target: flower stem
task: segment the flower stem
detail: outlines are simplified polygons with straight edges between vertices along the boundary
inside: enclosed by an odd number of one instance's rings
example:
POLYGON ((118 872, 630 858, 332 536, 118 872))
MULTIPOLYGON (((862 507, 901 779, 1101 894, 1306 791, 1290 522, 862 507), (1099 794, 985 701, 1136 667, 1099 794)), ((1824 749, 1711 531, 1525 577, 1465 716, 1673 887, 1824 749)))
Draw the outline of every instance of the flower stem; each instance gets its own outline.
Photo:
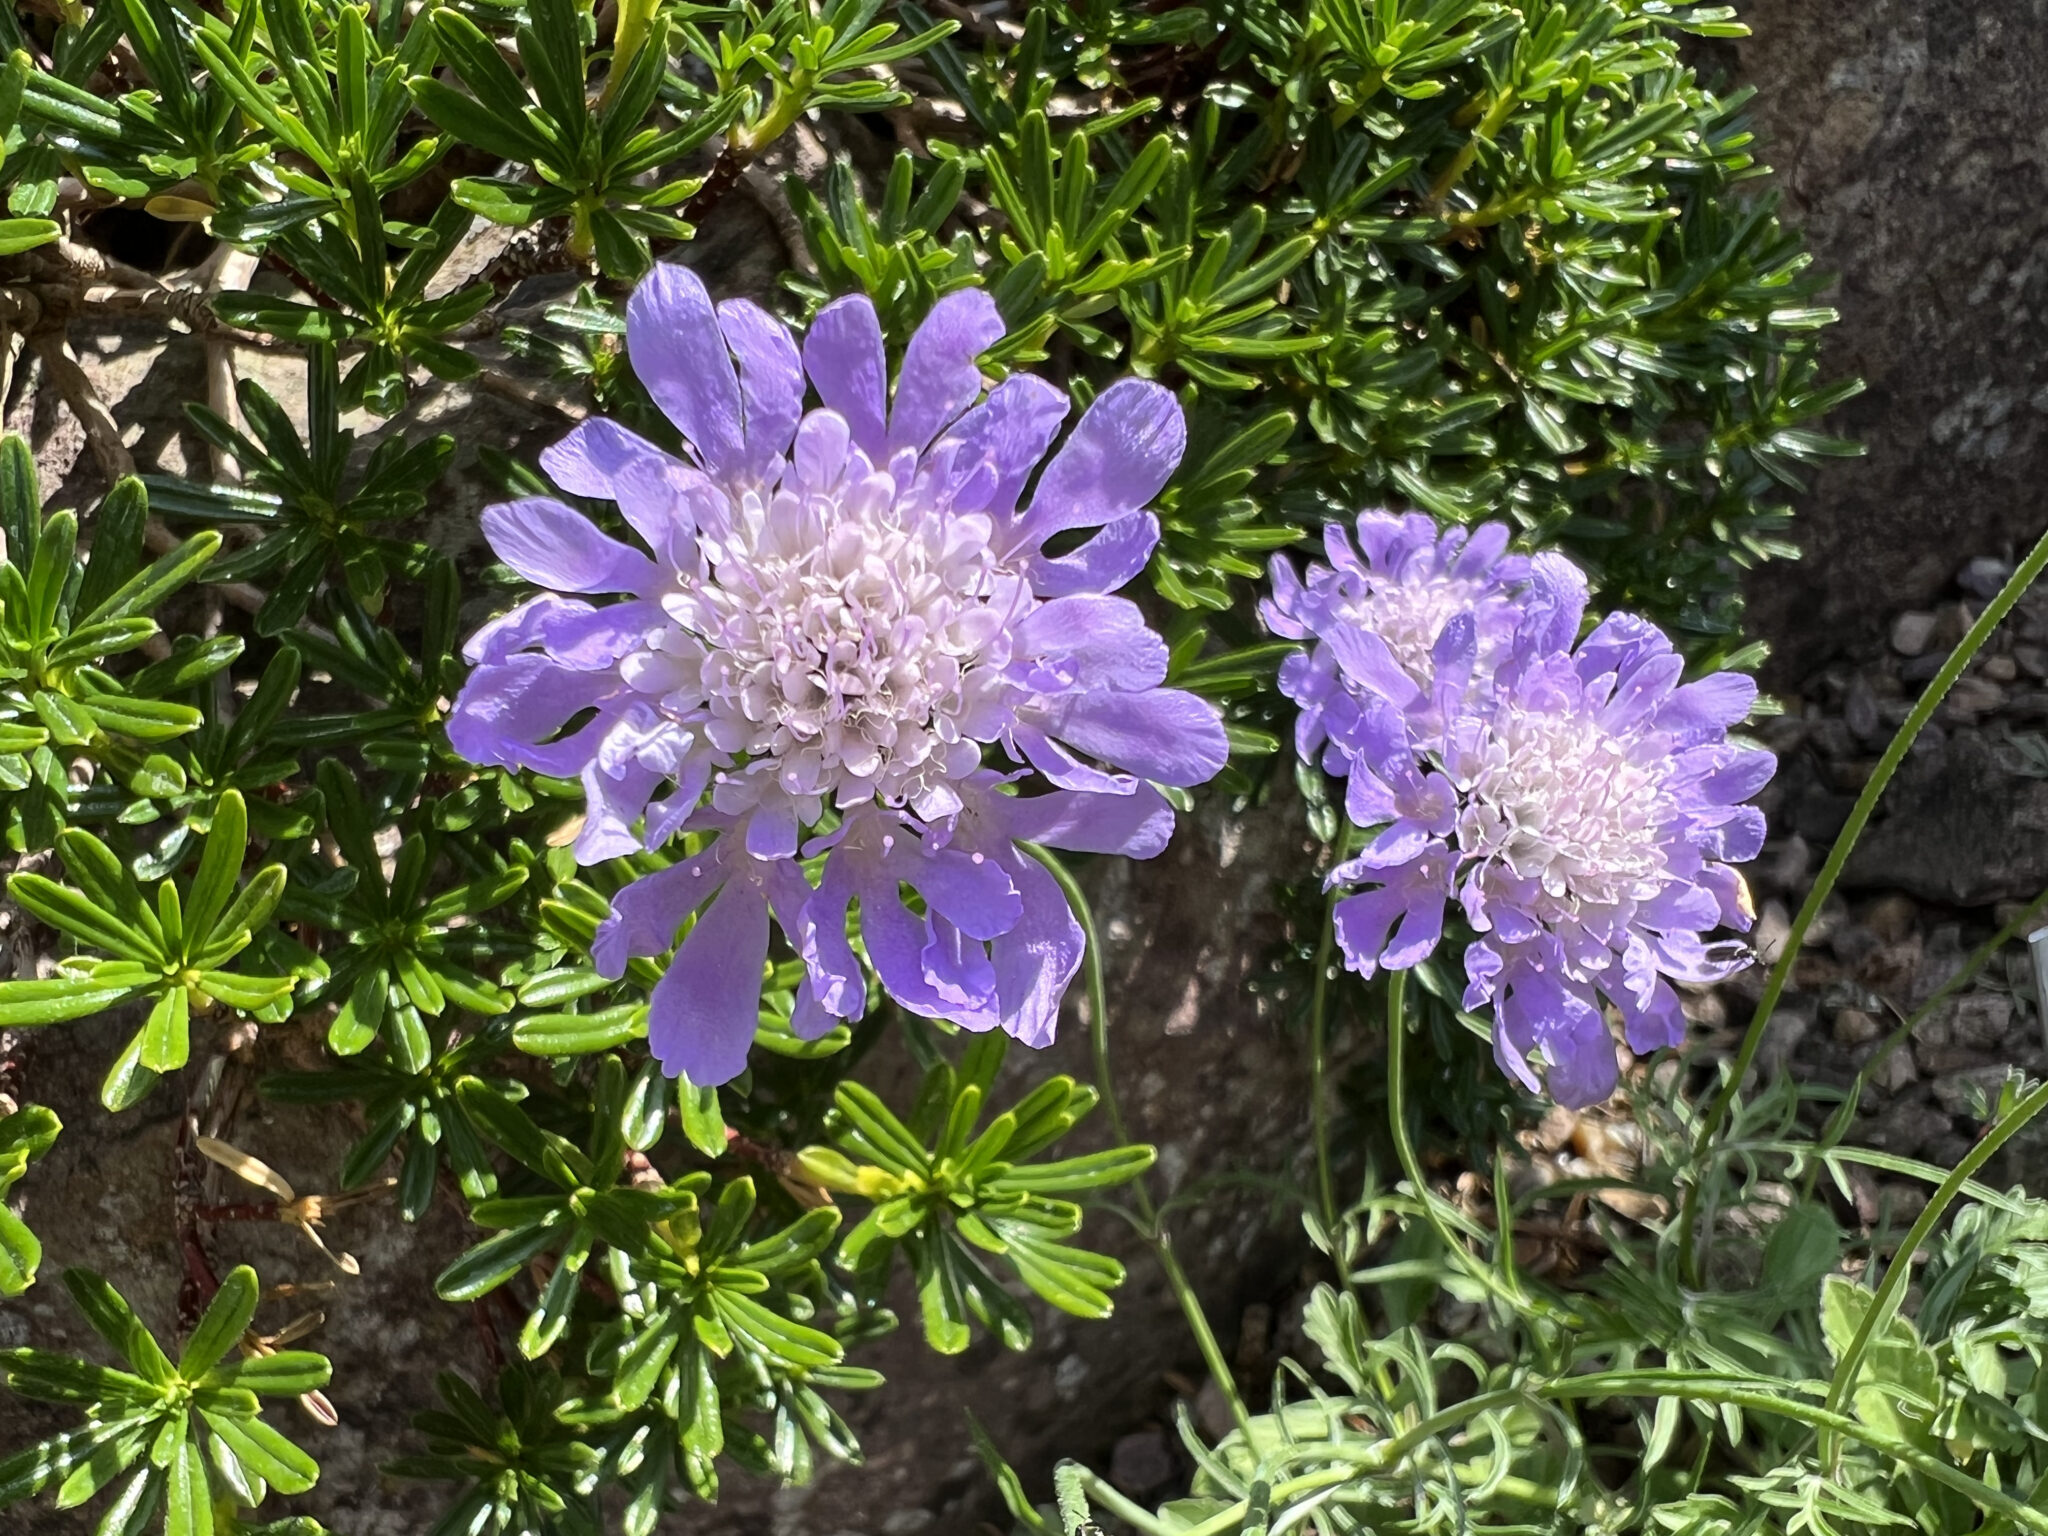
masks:
POLYGON ((1739 1050, 1696 1135, 1679 1215, 1679 1274, 1687 1284, 1698 1284, 1697 1210, 1711 1148, 1752 1065, 1810 927, 1833 890, 1877 802, 1911 746, 1947 693, 2021 596, 2048 565, 2048 534, 2044 534, 1947 658, 1884 751, 1836 839, 1811 890, 1792 923, 1739 1050))
POLYGON ((1471 1252, 1442 1214, 1438 1200, 1428 1186, 1408 1128, 1405 1091, 1406 971, 1388 971, 1387 1036, 1387 1072, 1390 1128, 1398 1160, 1410 1184, 1424 1218, 1457 1265, 1498 1300, 1520 1315, 1534 1314, 1567 1322, 1552 1308, 1523 1292, 1519 1285, 1504 1280, 1494 1267, 1471 1252))
MULTIPOLYGON (((1048 850, 1029 843, 1020 843, 1052 876, 1061 889, 1084 936, 1084 975, 1089 1011, 1090 1038, 1097 1086, 1114 1135, 1121 1145, 1132 1143, 1114 1086, 1109 1053, 1107 997, 1100 942, 1089 902, 1071 872, 1048 850)), ((1179 1262, 1143 1175, 1132 1186, 1142 1223, 1142 1230, 1186 1319, 1208 1371, 1226 1401, 1238 1430, 1248 1446, 1252 1438, 1251 1417, 1200 1301, 1179 1262)))
POLYGON ((1326 1237, 1334 1244, 1338 1220, 1330 1140, 1330 1118, 1326 1082, 1326 1050, 1329 970, 1334 948, 1334 898, 1325 904, 1325 913, 1314 961, 1315 970, 1310 1009, 1310 1046, 1312 1135, 1316 1162, 1319 1215, 1326 1237))

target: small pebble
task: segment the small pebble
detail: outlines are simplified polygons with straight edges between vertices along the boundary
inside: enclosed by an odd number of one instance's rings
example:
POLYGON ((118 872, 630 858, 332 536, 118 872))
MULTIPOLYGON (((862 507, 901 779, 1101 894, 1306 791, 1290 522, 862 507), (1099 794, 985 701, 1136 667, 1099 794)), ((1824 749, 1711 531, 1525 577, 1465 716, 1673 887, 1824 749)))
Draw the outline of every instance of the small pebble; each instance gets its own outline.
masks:
POLYGON ((1941 668, 1946 659, 1946 649, 1936 649, 1907 659, 1898 668, 1899 681, 1907 685, 1917 687, 1930 681, 1941 668))
POLYGON ((1984 600, 1994 598, 2012 574, 2013 569, 2010 564, 1994 557, 1979 557, 1969 561, 1958 575, 1956 583, 1960 589, 1971 596, 1984 600))
POLYGON ((2005 701, 2007 692, 1996 683, 1980 677, 1965 677, 1958 681, 1943 702, 1941 710, 1952 719, 1973 720, 1998 711, 2005 701))
POLYGON ((2031 678, 2038 680, 2048 677, 2048 651, 2039 646, 2027 645, 2018 645, 2013 648, 2011 658, 2019 669, 2031 678))
POLYGON ((1955 1046, 1920 1047, 1916 1046, 1913 1053, 1920 1076, 1931 1079, 1949 1076, 1966 1075, 1991 1065, 1992 1059, 1987 1053, 1955 1046))
POLYGON ((1935 641, 1945 649, 1958 643, 1974 623, 1977 615, 1971 606, 1962 602, 1951 602, 1943 605, 1936 610, 1935 641))
POLYGON ((1980 670, 1983 677, 1997 683, 2008 683, 2014 681, 2018 674, 2018 664, 2012 656, 1992 656, 1984 661, 1980 670))
POLYGON ((1807 840, 1795 833, 1776 851, 1768 868, 1767 879, 1770 885, 1781 891, 1792 891, 1803 895, 1805 885, 1813 864, 1812 849, 1807 840))
POLYGON ((1951 1023, 1952 1037, 1959 1046, 1990 1050, 2003 1044, 2011 1028, 2013 1008, 2010 997, 1999 993, 1982 992, 1964 995, 1955 1002, 1951 1023))
POLYGON ((1910 896, 1894 892, 1876 897, 1865 906, 1861 915, 1862 921, 1888 943, 1900 943, 1913 933, 1918 920, 1918 907, 1910 896))
POLYGON ((1875 1017, 1859 1009, 1843 1008, 1835 1014, 1833 1022, 1833 1036, 1838 1043, 1851 1046, 1867 1044, 1877 1039, 1883 1031, 1875 1017))
POLYGON ((1212 1377, 1203 1381, 1194 1405, 1193 1415, 1198 1426, 1212 1443, 1226 1437, 1235 1427, 1234 1417, 1227 1399, 1212 1377))
POLYGON ((1125 1435, 1117 1441, 1112 1452, 1110 1467, 1110 1481, 1126 1494, 1141 1498, 1156 1492, 1173 1479, 1176 1467, 1164 1433, 1155 1427, 1125 1435))
MULTIPOLYGON (((1878 1066, 1872 1076, 1872 1086, 1887 1094, 1895 1094, 1915 1083, 1918 1075, 1912 1052, 1902 1049, 1891 1052, 1878 1066)), ((1919 1137, 1901 1139, 1912 1145, 1919 1137)), ((1916 1126, 1914 1130, 1924 1136, 1925 1130, 1916 1126)))
POLYGON ((1893 650, 1903 657, 1919 657, 1926 649, 1935 631, 1936 615, 1923 611, 1909 611, 1898 616, 1893 622, 1890 639, 1893 650))

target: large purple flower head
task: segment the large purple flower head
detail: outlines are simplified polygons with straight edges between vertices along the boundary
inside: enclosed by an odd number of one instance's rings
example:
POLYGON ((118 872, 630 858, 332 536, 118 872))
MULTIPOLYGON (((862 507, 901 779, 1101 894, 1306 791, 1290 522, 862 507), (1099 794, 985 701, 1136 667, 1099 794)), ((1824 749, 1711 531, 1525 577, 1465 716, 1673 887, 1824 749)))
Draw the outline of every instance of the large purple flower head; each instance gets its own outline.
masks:
POLYGON ((588 809, 574 852, 585 863, 663 846, 681 832, 710 833, 708 847, 620 891, 595 946, 600 968, 619 975, 631 956, 663 953, 696 916, 650 1003, 649 1039, 663 1066, 710 1085, 740 1072, 756 1025, 771 918, 807 963, 791 1025, 808 1036, 861 1014, 867 987, 847 932, 856 908, 867 956, 883 986, 907 1009, 1044 1043, 1080 957, 1081 938, 1055 883, 1018 842, 1150 856, 1171 834, 1171 812, 1153 785, 1192 786, 1215 774, 1227 753, 1218 713, 1194 696, 1164 687, 1167 651, 1131 602, 1109 595, 1144 567, 1160 531, 1147 506, 1176 466, 1186 441, 1181 410, 1162 386, 1129 379, 1104 389, 1041 471, 1070 407, 1063 391, 1021 374, 986 392, 975 359, 1004 333, 992 300, 978 289, 943 297, 909 342, 892 396, 880 324, 865 297, 842 298, 819 312, 801 348, 779 321, 744 299, 715 306, 693 273, 665 264, 629 300, 626 339, 636 372, 687 443, 680 459, 603 418, 584 422, 542 460, 566 492, 614 501, 646 551, 612 538, 563 502, 537 497, 486 509, 484 531, 504 563, 545 591, 473 635, 465 653, 475 666, 448 723, 451 743, 471 761, 582 778, 588 809), (798 861, 827 853, 815 889, 798 861))
POLYGON ((1278 569, 1269 624, 1317 644, 1282 681, 1290 696, 1327 722, 1323 764, 1346 777, 1347 814, 1374 834, 1362 851, 1330 873, 1331 886, 1356 887, 1334 906, 1337 938, 1350 966, 1364 974, 1414 966, 1436 949, 1452 901, 1478 936, 1465 950, 1467 1008, 1493 1005, 1496 1056, 1504 1070, 1534 1090, 1541 1062, 1553 1097, 1572 1107, 1598 1101, 1614 1090, 1618 1072, 1601 1002, 1613 1004, 1636 1051, 1681 1044, 1685 1024, 1672 983, 1717 981, 1749 963, 1744 946, 1705 937, 1719 925, 1746 930, 1752 918, 1735 864, 1756 856, 1765 834, 1761 813, 1746 804, 1776 768, 1772 754, 1727 739, 1756 699, 1752 680, 1728 672, 1681 684, 1683 662, 1661 631, 1639 617, 1615 613, 1577 642, 1587 594, 1583 575, 1555 554, 1509 565, 1505 530, 1493 524, 1459 543, 1411 540, 1406 559, 1374 562, 1357 582, 1362 600, 1315 602, 1313 594, 1338 590, 1342 576, 1314 567, 1304 585, 1278 569), (1379 605, 1378 592, 1399 582, 1399 605, 1379 605), (1478 550, 1484 565, 1459 565, 1478 550))

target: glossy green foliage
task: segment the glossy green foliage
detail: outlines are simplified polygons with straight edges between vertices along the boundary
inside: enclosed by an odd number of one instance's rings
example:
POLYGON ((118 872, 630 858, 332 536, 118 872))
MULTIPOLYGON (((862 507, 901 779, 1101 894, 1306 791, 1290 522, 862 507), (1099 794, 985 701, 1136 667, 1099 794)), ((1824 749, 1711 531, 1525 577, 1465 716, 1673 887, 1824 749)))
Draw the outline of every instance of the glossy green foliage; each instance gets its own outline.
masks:
MULTIPOLYGON (((23 1177, 30 1166, 52 1147, 62 1128, 58 1117, 44 1106, 28 1105, 0 1114, 0 1203, 23 1177)), ((5 1204, 0 1204, 0 1297, 20 1296, 34 1283, 42 1255, 41 1243, 20 1216, 5 1204)))
POLYGON ((837 1148, 813 1147, 799 1155, 803 1170, 825 1188, 859 1196, 872 1207, 839 1247, 837 1263, 877 1288, 885 1281, 893 1252, 903 1249, 912 1263, 927 1340, 942 1353, 960 1353, 971 1343, 970 1318, 996 1334, 1010 1349, 1028 1348, 1035 1335, 1030 1313, 989 1269, 989 1258, 999 1258, 1032 1292, 1062 1311, 1089 1319, 1109 1316, 1112 1292, 1125 1276, 1120 1261, 1070 1244, 1082 1224, 1082 1208, 1067 1197, 1114 1188, 1141 1175, 1155 1159, 1151 1147, 1125 1146, 1065 1159, 1031 1161, 1067 1134, 1097 1104, 1097 1093, 1065 1076, 1052 1077, 982 1125, 985 1101, 1005 1055, 1006 1037, 987 1034, 970 1046, 958 1069, 943 1061, 929 1070, 908 1120, 896 1117, 871 1091, 852 1081, 840 1084, 835 1099, 837 1148))
POLYGON ((296 978, 230 968, 266 927, 287 883, 282 865, 267 864, 244 883, 240 879, 248 844, 246 815, 240 794, 229 790, 219 801, 202 856, 188 884, 166 876, 150 897, 105 842, 80 828, 67 829, 57 837, 68 885, 29 871, 9 877, 8 894, 21 907, 76 943, 84 953, 51 978, 0 981, 0 1025, 15 1028, 56 1024, 129 1003, 147 1004, 147 1019, 118 1057, 102 1089, 109 1109, 128 1108, 189 1059, 191 1018, 229 1008, 275 1022, 287 1015, 296 978))
POLYGON ((1064 0, 1031 8, 1021 35, 990 30, 935 46, 929 64, 964 110, 962 132, 936 124, 923 155, 905 153, 873 206, 844 178, 793 192, 827 291, 858 285, 893 317, 921 313, 935 294, 972 281, 990 285, 1014 331, 994 355, 1018 363, 1059 351, 1091 383, 1133 366, 1180 387, 1216 442, 1284 407, 1257 463, 1270 466, 1249 504, 1181 505, 1151 575, 1170 602, 1221 611, 1288 533, 1373 505, 1414 506, 1459 523, 1508 512, 1533 544, 1560 544, 1594 572, 1602 601, 1674 623, 1703 657, 1739 649, 1735 584, 1743 567, 1789 553, 1787 496, 1808 464, 1852 449, 1811 425, 1856 386, 1822 378, 1815 343, 1832 314, 1813 300, 1820 283, 1757 177, 1739 94, 1722 97, 1700 82, 1684 51, 1690 37, 1740 35, 1728 9, 1627 0, 1217 0, 1147 11, 1064 0), (1118 90, 1117 109, 1053 123, 1062 90, 1118 90))
POLYGON ((7 838, 16 851, 48 847, 73 810, 78 795, 64 771, 65 759, 84 754, 101 772, 125 782, 153 783, 162 771, 161 747, 198 729, 204 715, 178 697, 225 669, 243 650, 238 637, 183 642, 156 663, 123 671, 121 662, 160 636, 157 609, 205 568, 222 544, 217 530, 199 532, 153 562, 145 560, 146 495, 133 479, 118 483, 90 519, 91 543, 81 560, 77 514, 43 511, 31 449, 18 435, 0 439, 0 539, 4 539, 4 563, 0 563, 0 793, 5 795, 7 838))
POLYGON ((230 1530, 243 1529, 232 1511, 258 1507, 271 1493, 302 1494, 317 1482, 318 1468, 311 1457, 261 1416, 261 1396, 300 1396, 324 1386, 331 1372, 324 1356, 302 1351, 247 1353, 238 1348, 258 1308, 259 1290, 254 1271, 244 1265, 226 1276, 175 1362, 150 1334, 121 1295, 91 1270, 67 1269, 63 1282, 80 1314, 124 1362, 125 1370, 25 1347, 0 1352, 0 1372, 14 1394, 83 1411, 87 1423, 0 1461, 0 1508, 52 1491, 57 1510, 79 1507, 113 1489, 96 1529, 126 1536, 154 1527, 168 1536, 215 1536, 225 1515, 230 1530))

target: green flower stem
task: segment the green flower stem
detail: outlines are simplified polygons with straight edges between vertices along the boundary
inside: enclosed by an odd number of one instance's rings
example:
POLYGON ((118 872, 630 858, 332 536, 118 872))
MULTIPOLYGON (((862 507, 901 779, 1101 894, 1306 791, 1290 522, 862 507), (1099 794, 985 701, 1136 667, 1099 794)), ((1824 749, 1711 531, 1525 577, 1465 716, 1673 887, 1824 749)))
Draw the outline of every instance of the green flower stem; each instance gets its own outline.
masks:
MULTIPOLYGON (((1913 1256, 1975 1173, 2022 1127, 2048 1104, 2048 1082, 2035 1086, 1994 1122, 1938 1187, 1892 1257, 1859 1328, 1838 1361, 1828 1389, 1825 1408, 1837 1414, 1852 1395, 1871 1341, 1897 1310, 1911 1276, 1913 1256)), ((1820 1457, 1825 1466, 1834 1463, 1837 1442, 1833 1433, 1823 1431, 1820 1457)))
POLYGON ((1712 1147, 1758 1051, 1810 927, 1833 890, 1856 843, 1889 782, 1919 734, 1956 681, 2022 595, 2048 565, 2048 534, 2043 535, 1939 669, 1882 755, 1838 835, 1809 894, 1796 915, 1737 1054, 1696 1135, 1679 1214, 1679 1274, 1686 1283, 1698 1285, 1697 1220, 1699 1195, 1708 1181, 1704 1173, 1712 1147))
MULTIPOLYGON (((1132 1142, 1114 1087, 1109 1054, 1107 997, 1100 941, 1088 900, 1069 870, 1048 850, 1028 843, 1021 845, 1042 863, 1059 885, 1085 937, 1084 965, 1092 1052, 1098 1089, 1114 1135, 1122 1146, 1132 1142)), ((1250 1444, 1251 1418, 1200 1301, 1179 1262, 1143 1175, 1132 1186, 1143 1225, 1142 1229, 1188 1323, 1213 1380, 1224 1395, 1238 1430, 1250 1444)))
POLYGON ((1390 1129, 1398 1159, 1423 1216, 1452 1258, 1470 1277, 1501 1302, 1521 1315, 1537 1315, 1568 1324, 1571 1320, 1546 1303, 1528 1295, 1519 1286, 1503 1279, 1496 1269, 1473 1254, 1444 1217, 1440 1205, 1427 1183, 1407 1125, 1405 1083, 1406 971, 1388 971, 1387 1036, 1387 1073, 1390 1129))
POLYGON ((1310 1047, 1312 1132, 1316 1164, 1319 1216, 1325 1231, 1334 1240, 1338 1222, 1331 1149, 1326 1056, 1328 985, 1334 946, 1334 898, 1327 903, 1315 957, 1315 972, 1310 1009, 1310 1047))

